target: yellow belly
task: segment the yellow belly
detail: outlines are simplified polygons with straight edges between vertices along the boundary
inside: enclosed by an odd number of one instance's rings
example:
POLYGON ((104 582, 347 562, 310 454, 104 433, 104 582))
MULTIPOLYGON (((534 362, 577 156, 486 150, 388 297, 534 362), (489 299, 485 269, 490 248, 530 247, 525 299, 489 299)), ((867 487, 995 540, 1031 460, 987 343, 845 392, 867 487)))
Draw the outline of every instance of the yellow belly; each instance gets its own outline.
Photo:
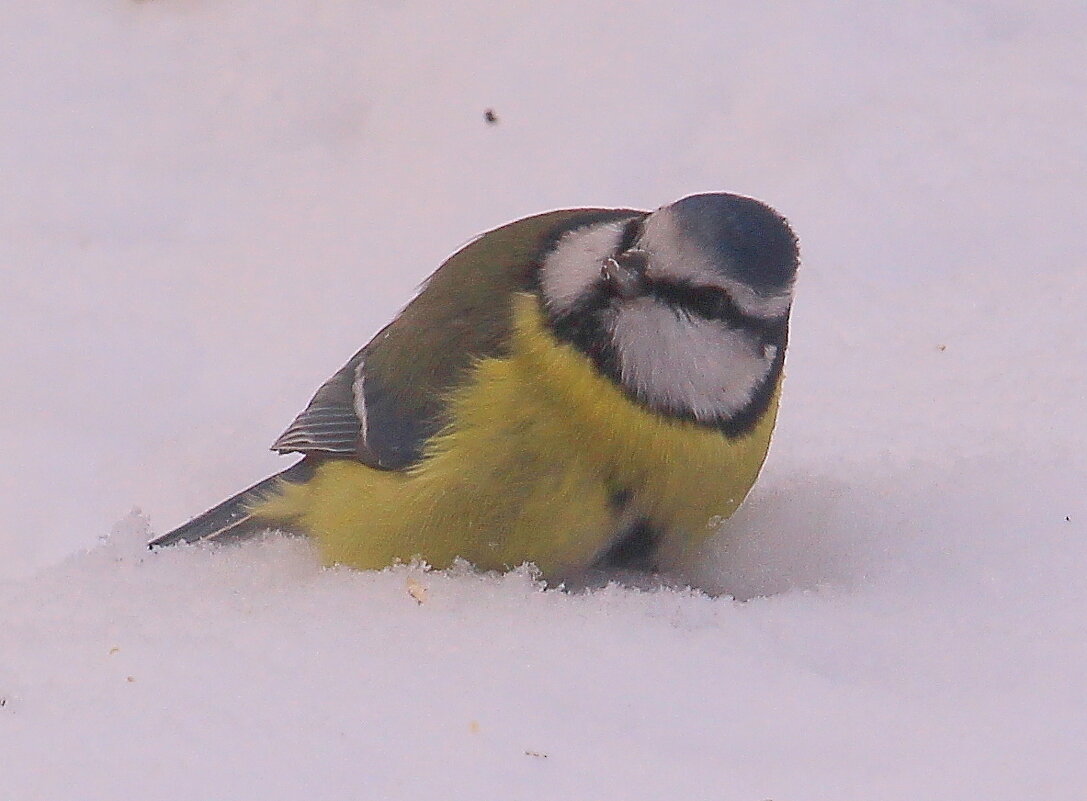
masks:
POLYGON ((548 577, 561 577, 588 566, 616 534, 621 514, 613 502, 618 492, 629 495, 629 508, 622 518, 644 517, 665 533, 659 552, 662 565, 674 564, 713 533, 718 522, 732 514, 751 487, 764 461, 777 412, 777 391, 765 417, 746 435, 732 440, 717 431, 662 417, 633 403, 577 350, 554 339, 533 296, 515 297, 515 330, 510 356, 480 361, 469 381, 449 399, 455 424, 429 442, 424 458, 407 472, 379 471, 350 460, 329 461, 305 484, 282 486, 281 493, 253 510, 262 519, 301 529, 314 537, 326 562, 373 569, 418 557, 439 568, 461 556, 483 569, 505 569, 531 561, 548 577))

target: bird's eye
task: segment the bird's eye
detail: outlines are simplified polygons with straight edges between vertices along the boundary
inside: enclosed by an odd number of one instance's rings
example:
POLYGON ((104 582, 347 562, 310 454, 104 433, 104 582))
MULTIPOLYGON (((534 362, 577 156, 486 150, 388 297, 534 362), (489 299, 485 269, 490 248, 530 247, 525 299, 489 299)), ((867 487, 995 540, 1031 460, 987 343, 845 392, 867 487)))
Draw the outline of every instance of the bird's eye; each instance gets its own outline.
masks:
POLYGON ((649 256, 645 251, 639 250, 630 250, 621 254, 609 260, 615 262, 625 270, 636 273, 643 276, 649 267, 649 256))
POLYGON ((645 271, 648 265, 647 255, 640 251, 630 251, 614 257, 605 258, 601 268, 601 275, 612 292, 623 298, 632 298, 639 294, 645 289, 646 283, 645 271))

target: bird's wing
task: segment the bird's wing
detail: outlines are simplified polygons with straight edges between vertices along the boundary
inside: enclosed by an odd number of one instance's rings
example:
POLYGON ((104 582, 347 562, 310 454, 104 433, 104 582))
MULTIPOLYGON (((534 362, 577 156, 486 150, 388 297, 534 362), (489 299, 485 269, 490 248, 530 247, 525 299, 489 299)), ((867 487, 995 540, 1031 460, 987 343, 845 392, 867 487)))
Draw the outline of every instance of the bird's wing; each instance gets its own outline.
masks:
POLYGON ((444 426, 444 400, 476 360, 502 355, 510 334, 513 293, 534 290, 537 261, 565 231, 594 223, 629 217, 640 212, 609 209, 575 209, 550 212, 516 221, 479 237, 454 254, 426 281, 418 295, 398 316, 320 388, 307 407, 271 447, 275 451, 355 458, 372 467, 401 470, 419 461, 425 441, 444 426))

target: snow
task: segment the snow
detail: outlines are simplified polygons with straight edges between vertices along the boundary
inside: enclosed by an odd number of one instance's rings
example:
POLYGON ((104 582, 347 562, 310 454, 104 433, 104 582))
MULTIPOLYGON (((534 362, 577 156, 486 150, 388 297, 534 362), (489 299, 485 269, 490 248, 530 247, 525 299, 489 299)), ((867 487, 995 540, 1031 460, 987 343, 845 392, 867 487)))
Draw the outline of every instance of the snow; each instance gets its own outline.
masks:
POLYGON ((0 429, 9 465, 0 486, 0 799, 599 798, 775 799, 1081 798, 1087 782, 1087 537, 1086 233, 1082 225, 1087 12, 1078 2, 778 3, 476 3, 156 0, 94 3, 7 4, 0 12, 0 261, 0 369, 5 394, 0 429), (265 449, 324 379, 377 330, 442 258, 476 232, 545 208, 585 204, 652 207, 711 188, 751 193, 779 207, 800 233, 803 257, 781 420, 765 471, 748 502, 683 577, 701 589, 612 587, 580 594, 542 590, 527 570, 504 576, 403 567, 376 574, 321 569, 305 542, 275 536, 239 547, 144 550, 142 542, 285 464, 265 449))

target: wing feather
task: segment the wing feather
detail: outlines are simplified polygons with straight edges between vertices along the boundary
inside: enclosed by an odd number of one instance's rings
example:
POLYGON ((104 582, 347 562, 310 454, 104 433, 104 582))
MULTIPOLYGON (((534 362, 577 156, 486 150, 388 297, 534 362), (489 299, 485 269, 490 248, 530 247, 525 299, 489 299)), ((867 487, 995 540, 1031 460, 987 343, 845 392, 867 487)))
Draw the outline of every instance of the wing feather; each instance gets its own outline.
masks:
POLYGON ((476 238, 444 262, 427 280, 413 301, 319 389, 307 407, 271 446, 274 451, 354 458, 381 469, 403 469, 419 461, 426 441, 444 426, 444 400, 477 360, 502 355, 510 334, 513 294, 534 290, 539 259, 567 230, 630 216, 631 210, 577 209, 551 212, 519 220, 476 238))

